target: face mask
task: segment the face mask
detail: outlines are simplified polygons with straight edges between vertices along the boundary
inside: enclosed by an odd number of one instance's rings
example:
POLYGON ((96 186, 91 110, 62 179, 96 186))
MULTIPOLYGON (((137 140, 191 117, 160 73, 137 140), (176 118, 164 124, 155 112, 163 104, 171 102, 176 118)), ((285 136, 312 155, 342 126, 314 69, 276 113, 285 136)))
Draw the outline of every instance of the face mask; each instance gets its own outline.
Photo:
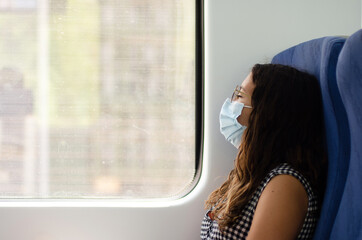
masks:
POLYGON ((246 106, 242 103, 236 102, 231 102, 230 98, 228 98, 224 103, 221 109, 220 116, 220 129, 221 133, 225 136, 225 138, 237 148, 239 148, 239 147, 241 143, 241 138, 243 133, 246 128, 246 126, 241 125, 237 120, 237 119, 241 114, 242 110, 244 107, 249 108, 253 108, 250 106, 246 106))

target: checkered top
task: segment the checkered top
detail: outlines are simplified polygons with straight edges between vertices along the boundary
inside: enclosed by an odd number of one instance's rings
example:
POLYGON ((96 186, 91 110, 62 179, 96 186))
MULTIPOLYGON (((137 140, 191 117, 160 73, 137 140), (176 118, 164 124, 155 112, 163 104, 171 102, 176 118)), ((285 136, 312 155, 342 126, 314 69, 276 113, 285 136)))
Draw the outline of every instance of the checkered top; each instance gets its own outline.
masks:
POLYGON ((217 221, 213 220, 208 216, 211 209, 206 213, 201 225, 201 239, 206 240, 242 240, 246 238, 250 228, 257 204, 262 192, 271 179, 276 176, 285 174, 293 176, 299 180, 303 185, 307 192, 309 202, 308 205, 308 210, 301 230, 297 238, 299 240, 312 239, 316 224, 317 218, 317 200, 316 196, 313 192, 309 183, 300 173, 295 170, 287 163, 283 163, 268 173, 268 174, 256 190, 251 199, 244 208, 239 218, 232 227, 226 227, 223 234, 219 229, 217 221))

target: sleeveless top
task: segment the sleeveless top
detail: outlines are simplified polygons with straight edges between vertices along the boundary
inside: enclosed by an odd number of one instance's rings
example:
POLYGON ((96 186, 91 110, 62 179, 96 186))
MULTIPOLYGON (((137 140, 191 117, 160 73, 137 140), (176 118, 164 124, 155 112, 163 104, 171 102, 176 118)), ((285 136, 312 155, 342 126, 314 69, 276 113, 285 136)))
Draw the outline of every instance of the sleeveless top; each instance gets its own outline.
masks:
POLYGON ((220 239, 225 240, 234 239, 243 240, 247 237, 253 218, 257 204, 262 192, 273 177, 280 175, 290 175, 298 179, 304 187, 308 196, 308 210, 301 230, 297 238, 299 240, 312 239, 317 220, 317 198, 312 189, 309 183, 300 173, 295 170, 287 163, 284 163, 270 171, 258 187, 253 195, 242 211, 240 216, 232 227, 226 227, 223 233, 219 230, 217 221, 211 219, 209 216, 211 209, 206 213, 202 222, 201 231, 201 239, 206 240, 218 240, 220 239))

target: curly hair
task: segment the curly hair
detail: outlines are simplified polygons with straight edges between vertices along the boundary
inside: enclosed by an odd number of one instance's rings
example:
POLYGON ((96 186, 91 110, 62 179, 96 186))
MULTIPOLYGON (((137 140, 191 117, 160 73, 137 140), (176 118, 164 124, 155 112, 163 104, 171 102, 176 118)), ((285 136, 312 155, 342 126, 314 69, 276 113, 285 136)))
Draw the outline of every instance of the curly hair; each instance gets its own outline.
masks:
POLYGON ((250 114, 247 127, 242 137, 242 142, 234 164, 234 168, 229 174, 228 178, 218 189, 211 193, 205 204, 207 208, 214 207, 212 212, 219 225, 221 231, 227 227, 231 227, 240 216, 241 212, 267 173, 277 166, 282 163, 288 163, 305 177, 311 184, 313 190, 319 199, 319 205, 322 201, 325 187, 327 164, 327 157, 325 143, 325 135, 322 102, 320 87, 318 81, 314 76, 291 67, 277 64, 256 64, 252 69, 252 79, 255 86, 251 100, 253 108, 250 114))

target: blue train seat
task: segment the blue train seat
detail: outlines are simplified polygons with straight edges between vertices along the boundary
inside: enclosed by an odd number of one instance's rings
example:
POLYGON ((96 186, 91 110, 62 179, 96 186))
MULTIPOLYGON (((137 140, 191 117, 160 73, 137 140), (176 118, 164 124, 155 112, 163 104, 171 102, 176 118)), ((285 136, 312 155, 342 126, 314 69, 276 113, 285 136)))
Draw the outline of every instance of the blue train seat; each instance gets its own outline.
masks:
POLYGON ((307 72, 316 76, 320 83, 323 101, 324 114, 326 133, 326 140, 328 155, 328 169, 327 184, 321 211, 320 219, 315 232, 314 240, 325 240, 329 238, 340 203, 344 188, 349 164, 349 154, 350 142, 349 129, 346 112, 343 105, 336 81, 336 66, 339 54, 345 41, 344 37, 323 37, 305 42, 290 48, 278 54, 272 59, 272 63, 288 65, 307 72))
POLYGON ((341 97, 346 110, 350 131, 351 142, 349 168, 347 175, 346 182, 340 205, 331 234, 330 239, 336 240, 345 239, 362 239, 362 29, 352 35, 347 39, 338 59, 337 66, 337 82, 341 97))

